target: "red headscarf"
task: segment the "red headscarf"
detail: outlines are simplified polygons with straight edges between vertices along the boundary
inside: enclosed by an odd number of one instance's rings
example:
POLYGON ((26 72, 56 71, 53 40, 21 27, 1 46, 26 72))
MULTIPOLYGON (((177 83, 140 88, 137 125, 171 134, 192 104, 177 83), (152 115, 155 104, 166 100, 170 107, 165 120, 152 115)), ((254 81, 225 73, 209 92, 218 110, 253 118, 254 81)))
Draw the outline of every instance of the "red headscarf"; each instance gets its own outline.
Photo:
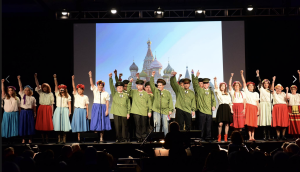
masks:
POLYGON ((84 91, 85 87, 83 84, 78 84, 76 88, 78 89, 79 88, 83 89, 84 91))

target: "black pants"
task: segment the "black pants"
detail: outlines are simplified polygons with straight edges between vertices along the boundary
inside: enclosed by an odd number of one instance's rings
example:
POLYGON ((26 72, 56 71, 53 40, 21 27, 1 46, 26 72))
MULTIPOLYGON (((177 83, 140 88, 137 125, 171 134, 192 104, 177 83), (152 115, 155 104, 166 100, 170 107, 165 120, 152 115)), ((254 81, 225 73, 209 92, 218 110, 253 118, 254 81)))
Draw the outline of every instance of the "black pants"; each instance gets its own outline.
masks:
POLYGON ((176 117, 178 124, 179 122, 180 130, 183 130, 184 126, 184 122, 185 124, 185 130, 190 130, 191 126, 191 123, 192 117, 191 113, 186 112, 180 109, 176 108, 176 115, 177 119, 176 117))
POLYGON ((209 138, 211 137, 211 129, 212 119, 212 115, 205 114, 201 112, 196 113, 198 114, 196 118, 197 121, 199 125, 199 130, 201 130, 201 138, 204 138, 204 133, 206 129, 206 137, 209 138), (206 128, 205 126, 206 124, 206 128))
POLYGON ((125 117, 114 115, 114 119, 116 134, 116 139, 120 141, 122 141, 124 139, 128 140, 128 130, 127 117, 125 117))
POLYGON ((130 112, 130 118, 128 120, 128 137, 129 139, 133 139, 135 136, 135 125, 134 114, 131 114, 130 112))
POLYGON ((147 126, 148 116, 144 116, 136 114, 133 114, 136 127, 136 135, 137 139, 141 139, 146 137, 147 133, 146 134, 147 128, 147 126))

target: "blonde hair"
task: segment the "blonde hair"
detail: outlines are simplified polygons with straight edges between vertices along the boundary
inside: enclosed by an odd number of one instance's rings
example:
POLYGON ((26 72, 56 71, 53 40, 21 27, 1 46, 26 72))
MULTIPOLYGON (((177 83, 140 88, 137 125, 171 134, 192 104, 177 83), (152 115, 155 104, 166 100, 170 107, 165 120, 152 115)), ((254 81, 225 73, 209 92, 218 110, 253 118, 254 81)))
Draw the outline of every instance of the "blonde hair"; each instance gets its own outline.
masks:
POLYGON ((32 96, 33 95, 33 91, 29 88, 27 86, 24 90, 24 92, 25 94, 25 90, 28 89, 29 89, 30 95, 28 96, 32 96))

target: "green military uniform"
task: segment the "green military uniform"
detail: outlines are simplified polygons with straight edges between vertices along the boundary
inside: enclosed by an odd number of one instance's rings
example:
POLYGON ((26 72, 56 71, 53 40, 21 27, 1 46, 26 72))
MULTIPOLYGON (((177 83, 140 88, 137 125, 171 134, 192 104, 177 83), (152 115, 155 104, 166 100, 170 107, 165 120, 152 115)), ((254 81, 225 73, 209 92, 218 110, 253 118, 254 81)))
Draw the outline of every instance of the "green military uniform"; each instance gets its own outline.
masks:
POLYGON ((176 117, 178 124, 179 122, 180 130, 183 130, 184 126, 184 122, 186 126, 185 128, 186 130, 190 130, 192 118, 191 112, 193 112, 196 110, 195 93, 191 90, 182 88, 176 81, 175 75, 170 78, 171 85, 176 95, 176 102, 175 106, 176 110, 176 117))

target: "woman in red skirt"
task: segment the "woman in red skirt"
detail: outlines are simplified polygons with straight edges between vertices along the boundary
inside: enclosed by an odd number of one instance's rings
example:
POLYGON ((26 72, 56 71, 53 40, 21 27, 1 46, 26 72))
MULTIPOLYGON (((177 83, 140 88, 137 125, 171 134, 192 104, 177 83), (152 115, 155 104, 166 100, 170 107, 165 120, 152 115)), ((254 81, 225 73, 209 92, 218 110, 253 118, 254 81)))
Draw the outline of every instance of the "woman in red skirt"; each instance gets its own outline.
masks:
POLYGON ((241 131, 245 124, 245 115, 246 101, 246 97, 245 93, 240 91, 240 90, 242 87, 241 83, 239 81, 235 81, 231 86, 233 74, 235 73, 231 73, 231 76, 229 82, 229 92, 232 98, 232 102, 233 104, 232 108, 233 112, 233 122, 230 126, 234 127, 234 130, 237 131, 241 131))
POLYGON ((289 104, 288 108, 289 112, 289 134, 293 135, 294 137, 294 141, 300 134, 300 115, 299 111, 300 107, 300 94, 297 93, 297 86, 295 85, 293 85, 289 88, 291 89, 291 93, 292 94, 288 93, 288 87, 286 87, 287 93, 287 99, 289 100, 289 104))
POLYGON ((246 83, 243 74, 243 70, 241 70, 241 75, 243 83, 243 89, 246 95, 246 108, 245 117, 246 115, 245 123, 248 127, 249 139, 249 141, 255 141, 254 137, 254 133, 256 127, 257 129, 257 121, 259 114, 259 94, 256 92, 254 92, 255 88, 255 83, 251 82, 251 81, 246 83))
POLYGON ((39 104, 40 104, 38 109, 36 121, 35 129, 41 131, 42 139, 42 143, 45 144, 43 143, 48 143, 48 133, 49 131, 53 131, 53 120, 52 122, 53 111, 54 97, 52 91, 51 93, 51 88, 48 83, 43 83, 42 86, 40 86, 37 78, 37 74, 34 75, 34 76, 36 84, 36 91, 39 95, 39 104), (46 142, 45 142, 44 138, 44 134, 46 137, 46 142))
POLYGON ((283 88, 281 84, 277 84, 275 87, 276 92, 275 90, 274 92, 274 85, 276 77, 274 75, 271 89, 273 92, 273 103, 274 105, 272 115, 272 127, 276 127, 277 139, 278 141, 280 138, 280 131, 282 131, 282 139, 285 140, 286 140, 285 135, 286 127, 290 126, 289 125, 289 117, 287 105, 286 95, 283 91, 282 93, 283 88))

